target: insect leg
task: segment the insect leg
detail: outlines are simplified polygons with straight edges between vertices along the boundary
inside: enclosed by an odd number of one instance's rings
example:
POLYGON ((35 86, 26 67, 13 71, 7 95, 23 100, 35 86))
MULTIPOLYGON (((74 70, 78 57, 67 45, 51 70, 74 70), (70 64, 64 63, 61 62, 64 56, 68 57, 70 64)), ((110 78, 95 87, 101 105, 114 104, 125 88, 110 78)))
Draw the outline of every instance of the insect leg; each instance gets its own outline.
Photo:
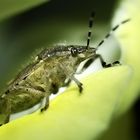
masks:
POLYGON ((45 105, 42 109, 41 107, 41 112, 46 111, 48 109, 49 105, 49 96, 47 97, 45 97, 45 105))
POLYGON ((63 86, 64 87, 68 87, 70 85, 71 79, 67 79, 69 80, 65 82, 63 86))
POLYGON ((4 124, 8 123, 10 119, 11 110, 11 106, 10 101, 7 97, 5 100, 6 101, 5 104, 5 108, 6 106, 5 110, 6 118, 5 116, 4 124))
POLYGON ((4 124, 8 123, 10 119, 10 115, 9 113, 6 117, 6 118, 4 122, 4 124))
POLYGON ((121 64, 120 63, 119 61, 116 61, 112 63, 106 64, 106 63, 100 54, 96 54, 96 58, 100 58, 102 66, 106 68, 109 67, 111 67, 117 64, 121 64))
POLYGON ((36 98, 40 98, 43 99, 45 97, 46 98, 45 105, 41 110, 42 113, 45 109, 46 111, 49 106, 49 95, 47 91, 43 90, 41 89, 43 88, 39 88, 40 86, 35 87, 37 88, 29 87, 28 87, 21 86, 17 88, 25 92, 29 92, 30 94, 34 96, 35 94, 36 98))
POLYGON ((75 74, 80 74, 84 72, 91 64, 95 59, 96 58, 91 58, 87 60, 82 67, 80 71, 76 72, 75 74))
POLYGON ((72 80, 76 83, 79 89, 80 94, 81 93, 83 89, 82 85, 83 85, 79 80, 74 77, 74 75, 71 75, 70 78, 72 80))
POLYGON ((83 88, 82 87, 83 84, 77 79, 74 77, 74 73, 70 72, 71 71, 67 69, 69 68, 64 67, 63 64, 61 64, 59 65, 62 70, 64 71, 65 75, 69 77, 69 79, 74 81, 77 85, 79 89, 79 92, 82 92, 83 88))
POLYGON ((1 127, 2 125, 8 123, 10 119, 10 114, 7 114, 6 119, 5 117, 4 123, 0 124, 1 127))

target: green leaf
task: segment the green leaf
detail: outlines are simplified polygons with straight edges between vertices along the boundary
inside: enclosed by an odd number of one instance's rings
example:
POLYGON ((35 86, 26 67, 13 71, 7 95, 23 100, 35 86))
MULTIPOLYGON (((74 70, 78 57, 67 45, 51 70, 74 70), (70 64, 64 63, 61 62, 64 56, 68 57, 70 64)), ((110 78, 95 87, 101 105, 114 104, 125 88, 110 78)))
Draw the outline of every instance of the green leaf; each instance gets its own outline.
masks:
POLYGON ((93 139, 106 130, 109 126, 111 120, 115 117, 114 115, 118 107, 118 104, 125 92, 124 91, 128 88, 131 81, 132 73, 131 68, 127 66, 117 66, 119 67, 108 68, 92 74, 91 74, 80 81, 84 84, 84 89, 82 94, 79 93, 77 86, 73 84, 62 94, 57 97, 51 101, 49 109, 45 112, 41 114, 40 111, 37 112, 18 119, 0 127, 0 138, 6 140, 10 139, 19 140, 29 140, 33 139, 36 140, 40 139, 44 140, 48 139, 59 140, 57 139, 66 140, 72 140, 77 139, 84 140, 93 139))
MULTIPOLYGON (((124 64, 127 64, 131 66, 133 70, 134 74, 132 79, 131 84, 127 89, 125 94, 120 103, 120 107, 119 110, 120 114, 124 113, 125 112, 134 104, 135 100, 139 97, 140 85, 140 62, 139 64, 140 56, 140 41, 139 37, 140 29, 139 27, 140 23, 140 17, 138 13, 140 13, 140 2, 139 0, 135 0, 134 2, 127 0, 123 0, 116 12, 115 20, 116 19, 120 20, 119 17, 123 17, 119 15, 125 15, 123 16, 132 19, 122 27, 124 28, 120 28, 119 33, 118 31, 117 37, 121 45, 122 56, 122 60, 124 64), (125 11, 124 13, 121 11, 125 11), (126 99, 127 97, 127 101, 126 99)), ((119 116, 119 113, 118 114, 119 116)))
POLYGON ((10 16, 14 15, 15 14, 19 14, 17 13, 22 12, 29 9, 39 5, 45 2, 47 2, 47 0, 3 0, 5 1, 0 1, 0 20, 1 20, 10 16))

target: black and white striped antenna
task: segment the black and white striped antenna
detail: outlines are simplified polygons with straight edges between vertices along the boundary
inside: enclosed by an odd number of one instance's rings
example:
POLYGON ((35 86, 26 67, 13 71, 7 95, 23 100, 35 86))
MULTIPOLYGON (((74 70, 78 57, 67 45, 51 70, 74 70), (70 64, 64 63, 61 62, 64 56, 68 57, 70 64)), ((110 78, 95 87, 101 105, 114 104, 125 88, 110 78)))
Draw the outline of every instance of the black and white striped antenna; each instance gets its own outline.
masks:
POLYGON ((91 38, 92 30, 93 23, 93 19, 95 15, 94 11, 93 13, 92 11, 89 21, 89 29, 87 39, 87 50, 89 47, 90 42, 91 38))
POLYGON ((103 44, 112 34, 112 33, 118 29, 121 25, 126 23, 126 22, 130 21, 130 19, 126 19, 128 20, 125 20, 121 22, 112 28, 110 32, 106 34, 106 35, 103 40, 101 40, 97 46, 97 48, 103 44))
MULTIPOLYGON (((127 19, 123 21, 118 24, 112 28, 110 32, 105 35, 104 39, 100 41, 96 48, 97 48, 103 44, 113 33, 115 31, 123 24, 124 24, 129 21, 131 20, 129 19, 127 19)), ((95 12, 91 12, 91 15, 89 21, 89 29, 87 39, 87 45, 86 47, 88 50, 90 42, 92 33, 93 21, 93 20, 95 16, 95 12)))

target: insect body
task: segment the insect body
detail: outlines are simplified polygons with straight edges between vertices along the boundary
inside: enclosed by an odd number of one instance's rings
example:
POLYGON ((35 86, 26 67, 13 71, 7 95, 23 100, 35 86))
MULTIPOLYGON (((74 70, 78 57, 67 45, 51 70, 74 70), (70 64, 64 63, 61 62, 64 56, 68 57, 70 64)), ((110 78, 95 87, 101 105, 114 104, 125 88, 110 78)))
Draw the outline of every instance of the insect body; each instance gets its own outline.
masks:
MULTIPOLYGON (((32 107, 40 102, 45 98, 46 100, 45 106, 41 109, 41 111, 45 110, 48 108, 49 104, 49 97, 52 93, 56 94, 59 88, 66 85, 65 81, 69 78, 69 81, 73 80, 77 85, 79 87, 79 91, 82 92, 82 83, 75 78, 74 75, 80 63, 86 59, 94 61, 96 58, 100 58, 103 67, 108 67, 112 65, 112 64, 107 64, 106 63, 101 56, 102 55, 96 54, 96 52, 97 48, 95 48, 89 47, 89 44, 91 35, 91 31, 90 32, 89 30, 88 35, 87 45, 83 46, 77 45, 72 45, 66 46, 58 45, 52 48, 46 49, 45 49, 36 56, 35 60, 21 71, 13 81, 9 84, 7 89, 0 97, 0 115, 5 115, 5 118, 4 123, 10 122, 9 121, 10 114, 16 113, 32 107)), ((89 23, 89 27, 91 30, 92 25, 93 19, 94 14, 92 13, 89 23)), ((119 26, 118 24, 116 27, 112 29, 112 31, 116 30, 119 26)), ((104 40, 100 42, 98 46, 100 46, 104 41, 104 40)), ((83 69, 87 67, 86 63, 84 67, 83 65, 83 69)), ((126 22, 129 20, 125 20, 121 24, 126 22)), ((107 34, 106 38, 110 36, 110 34, 107 34)), ((117 63, 120 63, 117 61, 113 63, 113 64, 117 63)))

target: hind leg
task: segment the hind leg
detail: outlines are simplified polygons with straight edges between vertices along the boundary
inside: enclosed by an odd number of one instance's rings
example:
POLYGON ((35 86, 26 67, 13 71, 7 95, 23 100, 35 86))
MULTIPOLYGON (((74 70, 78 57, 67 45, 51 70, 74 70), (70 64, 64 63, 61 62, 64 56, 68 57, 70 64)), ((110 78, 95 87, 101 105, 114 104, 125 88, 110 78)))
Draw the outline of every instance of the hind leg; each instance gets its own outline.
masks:
POLYGON ((49 106, 49 97, 46 97, 46 99, 45 104, 43 108, 41 108, 41 112, 43 112, 47 110, 49 106))
POLYGON ((10 115, 9 113, 6 117, 6 118, 4 122, 4 124, 8 123, 10 119, 10 115))
POLYGON ((10 119, 11 110, 11 106, 9 100, 6 100, 5 105, 2 107, 4 107, 4 111, 2 115, 4 115, 4 119, 2 124, 0 124, 1 127, 2 125, 8 123, 10 119))

